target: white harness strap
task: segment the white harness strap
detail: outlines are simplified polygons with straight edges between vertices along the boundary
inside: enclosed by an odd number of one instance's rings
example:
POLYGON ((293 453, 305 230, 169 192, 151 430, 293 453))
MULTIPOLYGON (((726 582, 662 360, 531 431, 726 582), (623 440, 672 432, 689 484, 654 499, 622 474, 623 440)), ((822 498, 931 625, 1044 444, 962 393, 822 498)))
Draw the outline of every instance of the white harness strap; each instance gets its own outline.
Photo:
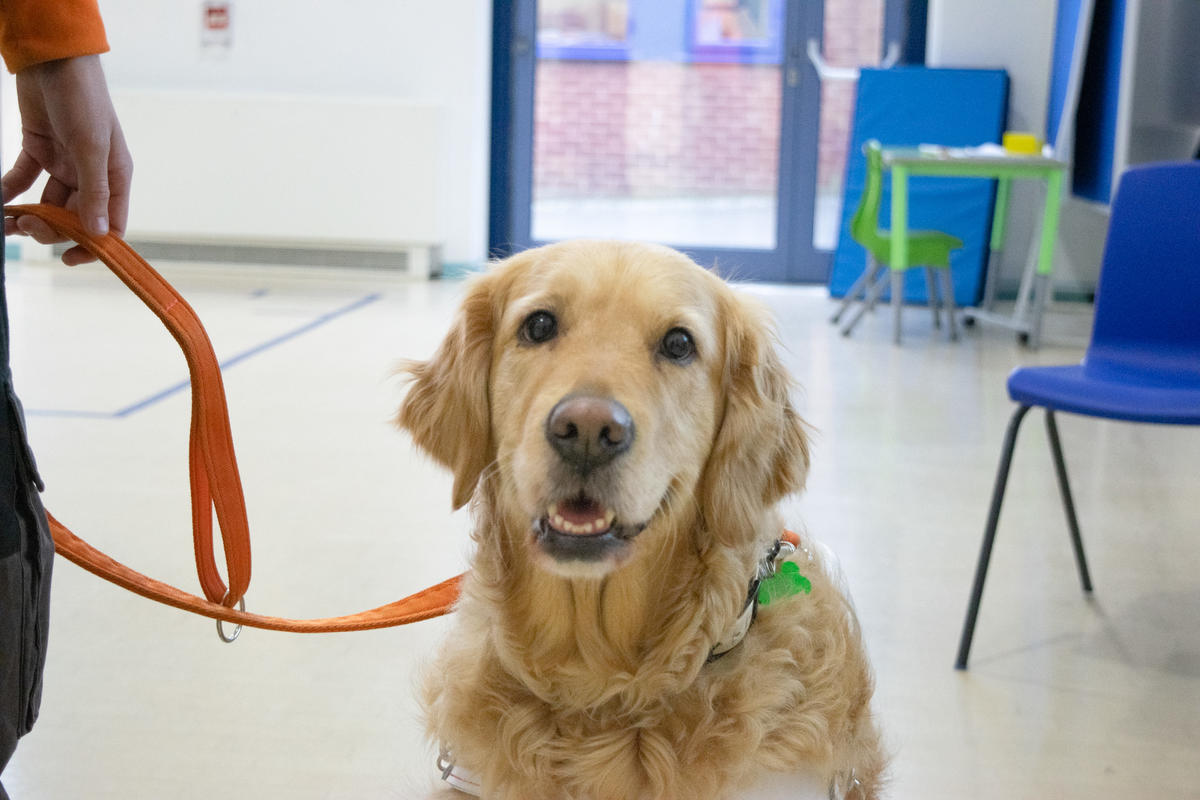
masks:
POLYGON ((437 760, 437 767, 443 780, 452 787, 467 794, 477 797, 481 796, 481 783, 477 775, 467 769, 455 764, 448 749, 443 746, 437 760))
MULTIPOLYGON (((443 779, 451 787, 475 797, 481 797, 481 784, 475 774, 444 760, 449 756, 443 751, 437 763, 443 779)), ((847 773, 836 773, 829 782, 828 795, 829 800, 849 800, 854 792, 861 790, 861 784, 855 776, 854 769, 847 773)))

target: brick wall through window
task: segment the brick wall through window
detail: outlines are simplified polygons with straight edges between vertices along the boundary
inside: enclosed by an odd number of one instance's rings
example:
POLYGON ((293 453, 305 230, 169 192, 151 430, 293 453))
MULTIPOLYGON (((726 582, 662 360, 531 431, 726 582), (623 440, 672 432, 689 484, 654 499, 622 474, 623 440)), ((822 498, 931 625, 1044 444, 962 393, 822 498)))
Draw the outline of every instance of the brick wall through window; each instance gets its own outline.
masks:
MULTIPOLYGON (((775 195, 777 182, 782 72, 778 65, 649 61, 584 61, 541 59, 537 66, 534 150, 534 195, 539 199, 574 197, 669 197, 775 195)), ((879 63, 883 0, 826 0, 823 51, 828 63, 844 66, 879 63)), ((855 98, 853 82, 823 84, 821 94, 818 190, 840 192, 855 98)))

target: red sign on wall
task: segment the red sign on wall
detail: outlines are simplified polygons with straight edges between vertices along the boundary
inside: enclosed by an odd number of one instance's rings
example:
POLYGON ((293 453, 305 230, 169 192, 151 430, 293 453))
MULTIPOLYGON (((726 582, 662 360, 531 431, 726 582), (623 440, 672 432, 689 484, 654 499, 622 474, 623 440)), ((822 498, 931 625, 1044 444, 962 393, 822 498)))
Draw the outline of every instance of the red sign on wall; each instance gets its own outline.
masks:
POLYGON ((204 9, 204 18, 206 30, 213 31, 224 31, 230 29, 230 10, 229 3, 225 2, 206 2, 204 9))
POLYGON ((230 48, 232 43, 231 14, 231 3, 206 0, 202 6, 202 28, 201 39, 202 49, 207 52, 226 51, 230 48))

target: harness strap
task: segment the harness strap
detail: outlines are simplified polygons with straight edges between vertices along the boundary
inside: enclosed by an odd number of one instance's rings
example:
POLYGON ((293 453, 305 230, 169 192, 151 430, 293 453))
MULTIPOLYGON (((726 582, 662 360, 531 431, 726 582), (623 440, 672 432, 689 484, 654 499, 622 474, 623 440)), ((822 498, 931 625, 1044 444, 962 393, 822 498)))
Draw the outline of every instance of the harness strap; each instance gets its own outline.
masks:
POLYGON ((251 551, 245 501, 237 465, 219 363, 203 325, 183 297, 124 241, 111 233, 97 238, 86 232, 74 214, 59 207, 43 204, 5 206, 5 217, 36 216, 95 255, 156 314, 179 344, 187 362, 191 384, 192 406, 189 457, 194 552, 203 598, 143 575, 90 546, 52 516, 48 515, 57 552, 92 573, 150 599, 215 619, 254 627, 293 632, 328 632, 373 629, 409 623, 446 614, 457 600, 462 576, 455 577, 393 603, 347 616, 306 620, 296 620, 249 613, 235 608, 248 590, 251 572, 251 551), (228 585, 217 567, 213 539, 213 510, 220 530, 227 569, 228 585))

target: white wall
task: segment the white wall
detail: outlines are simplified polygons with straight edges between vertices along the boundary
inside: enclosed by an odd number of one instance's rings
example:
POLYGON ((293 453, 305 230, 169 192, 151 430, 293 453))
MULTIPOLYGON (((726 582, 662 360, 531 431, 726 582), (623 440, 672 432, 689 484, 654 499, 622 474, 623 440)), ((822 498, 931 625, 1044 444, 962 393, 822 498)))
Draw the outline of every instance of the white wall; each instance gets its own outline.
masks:
MULTIPOLYGON (((100 0, 112 50, 103 60, 113 90, 152 90, 176 93, 219 92, 273 95, 307 95, 324 99, 375 98, 441 106, 444 136, 440 151, 428 156, 443 165, 438 218, 443 220, 444 260, 454 262, 482 260, 486 257, 487 227, 491 4, 486 0, 232 0, 232 46, 223 57, 201 46, 202 1, 198 0, 100 0)), ((339 148, 335 127, 324 151, 311 153, 313 159, 354 164, 356 154, 339 148)), ((15 154, 15 114, 10 112, 11 91, 6 91, 4 145, 9 161, 15 154)), ((300 183, 280 190, 312 193, 314 210, 328 202, 354 202, 354 198, 322 198, 320 187, 300 183)), ((378 130, 377 135, 393 140, 397 148, 408 147, 403 130, 378 130)), ((131 230, 137 229, 137 154, 134 150, 135 172, 131 230)), ((186 144, 202 150, 204 140, 186 144)), ((314 211, 313 226, 321 223, 314 211)), ((403 193, 403 185, 390 188, 403 193)))
POLYGON ((1127 145, 1126 153, 1118 152, 1117 166, 1168 160, 1185 160, 1195 158, 1200 148, 1200 47, 1200 3, 1190 0, 1128 0, 1124 52, 1133 54, 1123 62, 1131 68, 1123 94, 1127 100, 1127 141, 1117 143, 1127 145))
POLYGON ((957 67, 1001 67, 1007 70, 1010 78, 1009 129, 1041 132, 1044 136, 1048 96, 1049 69, 1051 60, 1056 3, 1052 0, 1008 0, 1002 3, 991 0, 930 0, 927 46, 927 61, 930 66, 957 67))
MULTIPOLYGON (((1044 139, 1056 8, 1056 0, 930 0, 926 62, 931 66, 958 67, 1002 67, 1010 73, 1010 89, 1008 129, 1034 132, 1044 139)), ((1094 289, 1107 222, 1106 210, 1066 197, 1062 209, 1059 240, 1054 262, 1056 287, 1074 291, 1094 289)), ((1020 181, 1013 189, 1008 240, 1001 273, 1002 286, 1016 284, 1023 269, 1035 218, 1042 207, 1042 188, 1020 181)))

